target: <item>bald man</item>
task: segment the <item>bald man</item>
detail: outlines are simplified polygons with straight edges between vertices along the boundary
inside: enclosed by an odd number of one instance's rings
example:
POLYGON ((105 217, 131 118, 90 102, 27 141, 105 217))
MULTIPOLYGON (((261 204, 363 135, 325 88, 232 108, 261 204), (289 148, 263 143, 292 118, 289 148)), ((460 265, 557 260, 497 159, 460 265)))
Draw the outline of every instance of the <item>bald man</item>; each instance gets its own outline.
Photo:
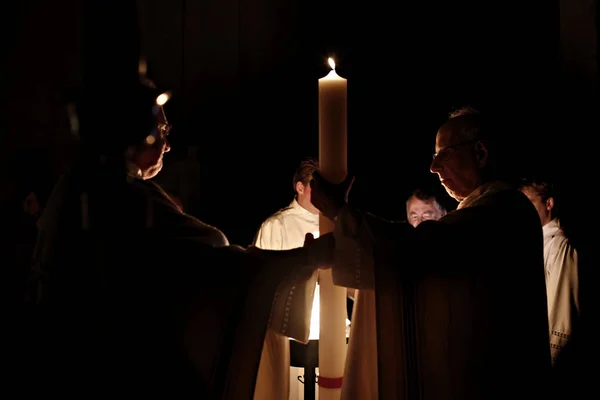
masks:
POLYGON ((453 114, 437 131, 434 154, 430 170, 437 175, 448 194, 459 202, 458 207, 438 220, 422 221, 416 228, 405 222, 388 222, 361 211, 347 203, 352 177, 337 185, 315 173, 311 202, 326 216, 335 221, 336 258, 332 269, 335 285, 359 289, 360 295, 355 306, 342 391, 342 399, 387 399, 464 400, 505 399, 516 395, 529 398, 542 398, 547 390, 551 365, 548 344, 548 328, 541 228, 537 214, 527 198, 519 189, 504 182, 494 157, 502 155, 492 139, 493 127, 487 118, 471 108, 453 114), (355 336, 355 330, 365 331, 365 335, 355 336))

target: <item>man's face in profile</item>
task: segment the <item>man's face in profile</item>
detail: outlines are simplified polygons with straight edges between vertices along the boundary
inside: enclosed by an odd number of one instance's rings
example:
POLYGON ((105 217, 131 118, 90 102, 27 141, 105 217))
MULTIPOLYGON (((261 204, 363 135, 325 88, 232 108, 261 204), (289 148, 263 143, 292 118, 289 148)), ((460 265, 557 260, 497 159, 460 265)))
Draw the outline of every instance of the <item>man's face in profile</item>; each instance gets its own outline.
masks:
POLYGON ((141 171, 143 179, 150 179, 156 176, 162 168, 163 164, 163 154, 171 150, 167 137, 170 132, 170 126, 167 121, 163 108, 159 107, 156 117, 156 125, 153 131, 146 137, 145 142, 137 151, 134 157, 134 161, 141 171))
POLYGON ((451 120, 440 128, 436 136, 435 155, 430 167, 430 171, 437 174, 441 182, 448 194, 456 200, 460 202, 475 190, 481 184, 481 168, 485 165, 486 159, 479 159, 476 155, 475 147, 483 145, 476 140, 470 140, 465 138, 460 135, 460 122, 451 120))

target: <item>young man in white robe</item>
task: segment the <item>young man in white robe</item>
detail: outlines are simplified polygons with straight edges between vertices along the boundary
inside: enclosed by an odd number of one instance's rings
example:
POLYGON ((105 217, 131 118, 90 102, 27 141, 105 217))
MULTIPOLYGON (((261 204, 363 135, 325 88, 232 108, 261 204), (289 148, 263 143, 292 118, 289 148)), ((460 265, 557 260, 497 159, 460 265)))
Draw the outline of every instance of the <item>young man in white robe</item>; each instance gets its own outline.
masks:
POLYGON ((515 397, 544 398, 551 366, 548 344, 548 325, 543 260, 543 246, 539 219, 529 201, 517 187, 504 183, 495 166, 501 155, 494 146, 490 122, 475 110, 465 109, 453 115, 437 132, 434 158, 429 169, 437 174, 449 195, 459 201, 458 208, 436 221, 424 221, 415 228, 406 223, 384 221, 347 204, 347 198, 352 180, 349 176, 341 185, 328 182, 317 173, 312 184, 312 203, 325 215, 335 221, 336 253, 333 274, 335 284, 360 289, 356 307, 361 306, 360 295, 370 291, 374 299, 362 313, 355 310, 342 389, 342 399, 447 400, 453 399, 470 400, 505 399, 515 397), (359 338, 353 331, 360 326, 374 328, 359 338))
MULTIPOLYGON (((266 334, 259 367, 254 395, 255 400, 274 400, 290 398, 290 374, 299 372, 298 368, 290 369, 290 352, 289 337, 304 343, 309 341, 311 314, 318 276, 316 272, 306 282, 298 284, 282 282, 277 289, 269 319, 269 326, 266 334)), ((293 179, 293 188, 295 195, 289 206, 279 210, 267 218, 261 225, 255 237, 253 244, 261 249, 280 250, 295 248, 301 246, 307 233, 319 236, 319 211, 312 205, 310 183, 313 173, 318 167, 317 161, 313 159, 302 160, 296 170, 293 179)))
MULTIPOLYGON (((539 216, 542 225, 544 246, 544 263, 548 309, 550 348, 553 366, 555 371, 566 371, 574 367, 568 366, 573 358, 572 349, 570 345, 573 333, 577 331, 580 313, 579 286, 578 253, 571 241, 566 235, 558 217, 557 197, 555 195, 553 185, 548 181, 533 178, 524 180, 521 185, 521 189, 533 204, 539 216)), ((556 376, 557 380, 563 379, 562 373, 558 372, 556 376)))
MULTIPOLYGON (((290 367, 290 338, 306 344, 316 332, 311 332, 311 316, 314 302, 318 293, 318 273, 317 271, 304 282, 281 282, 274 298, 257 377, 254 399, 258 400, 299 399, 297 387, 291 387, 290 382, 297 383, 297 379, 291 378, 302 375, 302 368, 290 367)), ((253 243, 258 248, 272 250, 284 250, 303 246, 306 234, 319 235, 319 212, 311 202, 311 190, 310 183, 313 174, 318 168, 318 161, 312 158, 307 158, 300 163, 295 172, 292 183, 295 195, 290 204, 271 215, 261 224, 253 243)))

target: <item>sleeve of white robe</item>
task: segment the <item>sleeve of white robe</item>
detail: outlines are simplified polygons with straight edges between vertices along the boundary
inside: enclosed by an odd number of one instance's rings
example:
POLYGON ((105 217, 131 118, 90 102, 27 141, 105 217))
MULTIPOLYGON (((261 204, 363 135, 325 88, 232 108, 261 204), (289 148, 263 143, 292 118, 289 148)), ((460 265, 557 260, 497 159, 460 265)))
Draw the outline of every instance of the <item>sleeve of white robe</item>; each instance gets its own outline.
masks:
POLYGON ((257 247, 262 249, 275 250, 281 250, 283 246, 283 240, 282 236, 283 232, 283 228, 282 224, 279 220, 275 219, 269 219, 262 224, 256 235, 253 245, 257 247))
POLYGON ((549 253, 546 263, 550 265, 550 274, 547 280, 547 291, 550 337, 552 360, 553 364, 561 351, 570 339, 573 320, 579 313, 578 255, 575 249, 570 243, 566 237, 562 236, 559 240, 552 243, 553 248, 549 253))
MULTIPOLYGON (((307 343, 310 329, 310 318, 314 293, 318 272, 315 270, 310 277, 306 276, 306 281, 298 280, 298 276, 291 275, 280 283, 274 297, 269 322, 269 329, 281 335, 295 339, 303 343, 307 343)), ((268 218, 261 226, 255 238, 254 245, 259 248, 271 250, 285 250, 289 248, 284 241, 284 236, 287 232, 281 220, 277 218, 268 218)), ((303 243, 298 242, 298 246, 302 247, 303 243)))
MULTIPOLYGON (((266 332, 257 373, 253 399, 275 400, 288 397, 289 391, 289 371, 290 359, 288 339, 276 330, 272 329, 273 317, 273 309, 275 306, 278 295, 276 291, 269 315, 268 328, 266 332)), ((253 243, 257 248, 272 250, 280 250, 283 246, 283 240, 282 236, 283 228, 280 220, 273 218, 268 218, 261 226, 257 233, 253 243)))

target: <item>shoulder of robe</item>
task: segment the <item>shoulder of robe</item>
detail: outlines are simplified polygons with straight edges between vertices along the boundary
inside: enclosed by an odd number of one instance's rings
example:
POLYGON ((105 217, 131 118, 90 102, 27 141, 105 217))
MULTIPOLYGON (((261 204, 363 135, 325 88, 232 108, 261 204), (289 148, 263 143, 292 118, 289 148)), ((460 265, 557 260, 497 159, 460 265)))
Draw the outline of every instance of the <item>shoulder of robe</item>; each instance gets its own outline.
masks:
POLYGON ((283 230, 283 223, 281 215, 279 213, 275 213, 263 221, 253 240, 254 245, 260 248, 277 248, 280 246, 280 242, 283 230))
POLYGON ((564 254, 572 255, 577 253, 577 250, 562 230, 559 230, 553 239, 555 242, 554 246, 559 249, 559 251, 566 253, 564 254))
POLYGON ((167 192, 159 185, 154 182, 146 180, 136 179, 130 183, 130 190, 132 190, 135 196, 139 196, 140 199, 145 198, 167 208, 171 212, 177 214, 184 214, 177 206, 167 192))
POLYGON ((139 179, 134 179, 131 183, 131 188, 142 193, 146 195, 152 196, 156 198, 160 198, 168 196, 164 190, 156 183, 151 181, 139 179))
POLYGON ((273 214, 266 219, 261 225, 261 230, 264 230, 271 229, 269 230, 281 228, 283 225, 283 219, 285 215, 283 215, 281 211, 281 210, 273 214))
POLYGON ((185 224, 185 226, 193 227, 194 234, 203 237, 205 242, 215 247, 222 247, 230 244, 225 234, 219 229, 179 210, 165 191, 159 185, 152 181, 136 179, 131 184, 132 190, 136 191, 148 200, 150 200, 161 207, 161 211, 156 215, 169 215, 169 221, 174 221, 169 224, 185 224))
POLYGON ((488 232, 495 235, 508 234, 512 236, 516 234, 523 235, 535 234, 542 238, 538 215, 531 203, 524 194, 517 190, 508 189, 485 195, 475 201, 469 206, 449 212, 437 221, 420 224, 418 228, 427 229, 428 233, 438 233, 445 230, 451 232, 450 236, 455 236, 454 239, 459 239, 461 233, 469 235, 473 239, 486 237, 488 232))
POLYGON ((485 194, 468 206, 463 208, 452 211, 447 214, 440 220, 451 220, 459 216, 477 211, 496 210, 496 216, 498 211, 509 211, 515 213, 526 213, 532 216, 536 215, 535 209, 527 197, 519 190, 512 188, 485 194))
POLYGON ((293 212, 293 207, 289 206, 278 210, 269 217, 268 216, 267 220, 277 220, 281 222, 292 210, 293 212))

